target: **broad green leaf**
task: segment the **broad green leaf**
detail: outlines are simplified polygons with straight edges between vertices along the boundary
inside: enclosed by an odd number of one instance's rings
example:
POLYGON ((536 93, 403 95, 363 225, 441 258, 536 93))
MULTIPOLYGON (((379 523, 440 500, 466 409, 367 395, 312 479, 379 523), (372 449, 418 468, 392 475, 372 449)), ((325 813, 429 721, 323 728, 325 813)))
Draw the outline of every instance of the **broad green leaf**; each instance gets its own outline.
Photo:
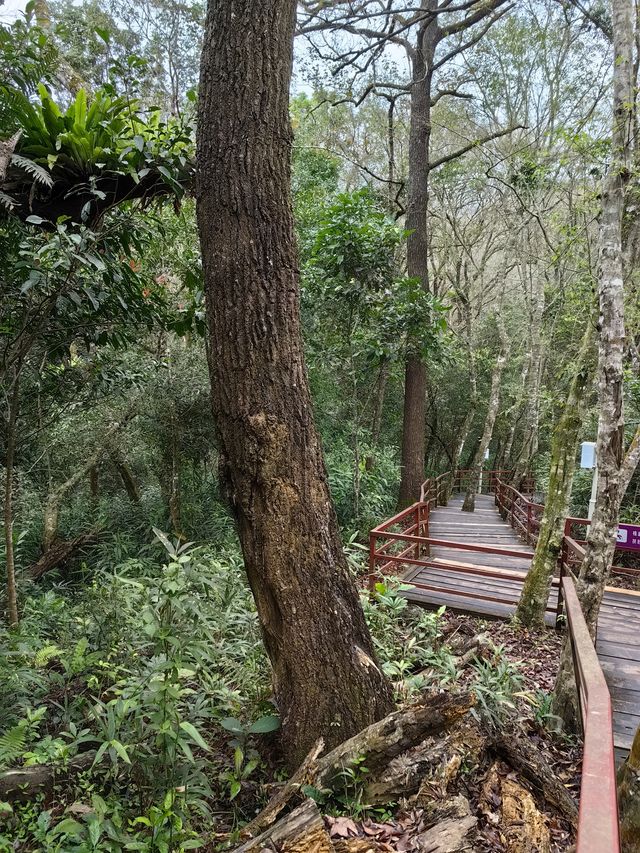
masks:
POLYGON ((180 728, 188 734, 199 747, 207 751, 210 749, 194 725, 188 721, 182 721, 180 724, 180 728))

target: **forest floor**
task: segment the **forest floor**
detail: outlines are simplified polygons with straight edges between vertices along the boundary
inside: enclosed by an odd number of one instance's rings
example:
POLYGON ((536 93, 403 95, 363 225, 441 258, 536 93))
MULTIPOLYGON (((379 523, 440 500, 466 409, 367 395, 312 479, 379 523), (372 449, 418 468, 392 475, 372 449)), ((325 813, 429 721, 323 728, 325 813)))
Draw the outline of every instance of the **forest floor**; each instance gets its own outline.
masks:
MULTIPOLYGON (((526 853, 530 851, 557 853, 571 849, 575 840, 573 824, 561 810, 549 802, 523 766, 515 767, 497 751, 479 743, 486 735, 486 717, 481 717, 463 734, 464 746, 457 761, 451 759, 452 752, 440 755, 441 766, 427 773, 418 790, 384 807, 367 807, 366 797, 352 789, 350 798, 343 798, 341 807, 318 804, 330 842, 336 853, 454 853, 459 850, 481 853, 526 853)), ((533 632, 505 623, 445 612, 439 620, 443 643, 452 648, 469 648, 481 638, 473 668, 464 669, 456 682, 456 690, 483 690, 473 677, 482 658, 495 679, 486 681, 487 690, 500 694, 500 681, 510 680, 509 698, 504 698, 519 737, 528 741, 537 755, 577 803, 579 797, 581 748, 576 741, 555 733, 549 697, 554 682, 563 638, 553 630, 533 632), (513 671, 519 674, 514 685, 513 671)), ((266 842, 259 852, 286 849, 266 842)), ((478 695, 479 710, 483 705, 483 697, 478 695)), ((434 748, 428 740, 426 750, 434 748)))

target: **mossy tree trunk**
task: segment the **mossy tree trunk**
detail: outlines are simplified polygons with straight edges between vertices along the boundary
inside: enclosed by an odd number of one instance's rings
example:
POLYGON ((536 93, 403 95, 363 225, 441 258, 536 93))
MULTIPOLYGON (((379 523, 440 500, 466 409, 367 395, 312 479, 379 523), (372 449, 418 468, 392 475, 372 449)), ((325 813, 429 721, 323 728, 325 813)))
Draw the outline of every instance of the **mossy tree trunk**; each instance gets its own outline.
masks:
POLYGON ((585 393, 591 376, 591 351, 593 346, 594 326, 590 321, 584 335, 576 369, 562 414, 553 434, 548 490, 534 557, 526 578, 516 612, 516 617, 520 623, 529 627, 544 627, 544 619, 551 583, 561 552, 565 521, 567 517, 576 462, 576 451, 583 419, 585 393))
POLYGON ((197 213, 203 262, 213 414, 216 422, 222 476, 235 520, 266 649, 271 662, 275 695, 282 722, 282 742, 289 765, 297 766, 320 736, 332 747, 386 714, 392 705, 391 689, 376 661, 374 649, 343 550, 313 415, 301 340, 299 272, 291 205, 289 96, 296 0, 217 0, 208 5, 201 66, 197 148, 197 213))
MULTIPOLYGON (((598 479, 595 508, 587 536, 586 551, 578 578, 577 591, 590 634, 595 637, 600 606, 615 551, 619 511, 625 488, 624 463, 624 426, 623 393, 625 344, 622 228, 625 184, 629 173, 632 106, 634 102, 633 83, 633 5, 631 0, 612 0, 613 43, 613 104, 612 159, 603 186, 599 241, 598 297, 599 302, 598 393, 599 418, 597 444, 598 479)), ((554 690, 554 709, 568 728, 575 727, 577 719, 577 699, 570 644, 566 641, 554 690)))

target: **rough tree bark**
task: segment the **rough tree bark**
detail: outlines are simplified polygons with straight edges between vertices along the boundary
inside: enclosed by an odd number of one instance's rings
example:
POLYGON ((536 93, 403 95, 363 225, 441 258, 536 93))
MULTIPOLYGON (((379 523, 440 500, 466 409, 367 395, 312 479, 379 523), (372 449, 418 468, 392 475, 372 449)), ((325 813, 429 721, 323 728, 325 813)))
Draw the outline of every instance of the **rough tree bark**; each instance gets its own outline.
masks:
POLYGON ((640 853, 640 727, 636 732, 630 753, 618 773, 618 796, 621 849, 626 853, 640 853))
MULTIPOLYGON (((625 345, 622 232, 625 182, 628 176, 630 157, 631 110, 634 100, 632 77, 633 63, 633 3, 629 0, 612 0, 613 43, 613 105, 612 160, 604 181, 600 227, 598 298, 599 306, 598 410, 599 414, 597 443, 598 479, 595 509, 587 537, 586 552, 579 574, 577 591, 591 636, 595 636, 599 610, 615 549, 619 510, 623 496, 624 413, 623 408, 623 364, 625 345)), ((577 718, 576 691, 569 643, 565 643, 554 691, 555 713, 563 719, 567 727, 575 727, 577 718)))
POLYGON ((290 198, 291 132, 288 111, 296 1, 290 0, 219 0, 209 4, 202 55, 197 146, 197 212, 204 269, 213 411, 218 431, 223 476, 237 525, 249 581, 255 599, 265 645, 272 665, 275 693, 281 717, 283 742, 289 764, 296 767, 320 735, 332 747, 386 714, 392 703, 390 686, 376 663, 373 646, 343 553, 319 441, 312 416, 308 383, 302 350, 299 309, 299 277, 290 198))
POLYGON ((576 461, 576 449, 583 421, 585 393, 591 376, 591 352, 593 344, 594 326, 590 321, 584 335, 576 369, 562 413, 552 437, 549 482, 536 550, 524 584, 516 612, 516 617, 520 623, 529 627, 544 627, 544 619, 551 583, 561 552, 565 521, 568 513, 576 461))
POLYGON ((472 466, 462 510, 466 512, 473 512, 475 508, 475 496, 480 485, 484 459, 491 440, 500 402, 500 389, 503 371, 508 357, 509 347, 509 342, 500 311, 495 315, 500 337, 500 351, 497 357, 492 373, 491 387, 486 418, 482 435, 474 457, 474 461, 472 466))

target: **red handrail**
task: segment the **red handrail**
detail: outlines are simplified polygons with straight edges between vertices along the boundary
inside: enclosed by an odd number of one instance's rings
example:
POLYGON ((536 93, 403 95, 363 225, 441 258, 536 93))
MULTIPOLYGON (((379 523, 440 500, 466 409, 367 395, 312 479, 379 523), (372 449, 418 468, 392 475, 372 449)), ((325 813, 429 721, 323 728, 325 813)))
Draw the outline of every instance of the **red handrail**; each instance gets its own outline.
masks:
POLYGON ((564 576, 562 582, 565 608, 574 661, 574 668, 579 696, 584 735, 582 776, 576 853, 617 853, 620 849, 618 818, 612 712, 610 695, 582 610, 572 578, 564 576))
MULTIPOLYGON (((581 563, 585 552, 581 543, 570 536, 573 526, 590 523, 584 519, 569 518, 563 539, 559 579, 553 579, 552 584, 558 588, 556 619, 565 611, 573 655, 584 735, 582 781, 576 853, 620 853, 611 700, 604 676, 580 606, 573 578, 573 567, 581 563)), ((381 571, 403 564, 422 566, 435 565, 422 556, 424 550, 428 556, 431 545, 462 551, 502 554, 530 559, 533 554, 497 546, 477 545, 430 538, 429 533, 429 517, 431 509, 447 502, 449 493, 467 472, 449 472, 427 480, 422 484, 420 500, 372 530, 370 534, 370 584, 373 589, 376 577, 376 563, 382 562, 381 571), (404 543, 406 547, 398 553, 386 552, 395 543, 404 543), (393 532, 390 528, 402 525, 400 532, 393 532), (378 538, 386 541, 377 548, 378 538)), ((497 509, 530 544, 536 543, 544 506, 531 500, 497 475, 509 472, 484 472, 489 478, 489 487, 495 489, 497 509)), ((468 596, 468 592, 412 581, 413 585, 435 594, 468 596)), ((438 561, 439 567, 464 572, 472 569, 450 561, 438 561)), ((474 573, 492 575, 496 571, 474 565, 474 573)), ((500 574, 522 580, 523 575, 511 570, 502 570, 500 574)), ((492 601, 497 599, 475 593, 477 598, 492 601)))

